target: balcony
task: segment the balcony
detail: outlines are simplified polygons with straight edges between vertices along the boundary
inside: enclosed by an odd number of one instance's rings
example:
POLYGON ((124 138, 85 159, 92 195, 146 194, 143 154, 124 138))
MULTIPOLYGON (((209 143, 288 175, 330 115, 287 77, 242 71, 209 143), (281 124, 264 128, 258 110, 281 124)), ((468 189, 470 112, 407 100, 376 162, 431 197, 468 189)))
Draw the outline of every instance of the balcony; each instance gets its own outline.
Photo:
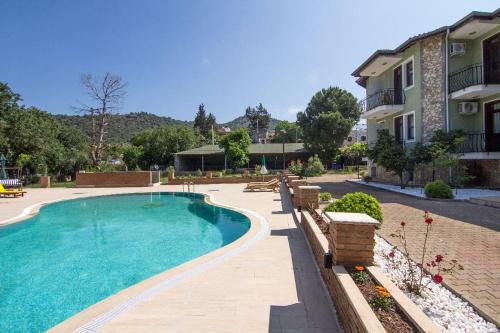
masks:
POLYGON ((377 119, 382 118, 401 111, 404 109, 405 96, 403 91, 396 90, 391 88, 392 89, 383 89, 376 92, 360 102, 360 106, 362 113, 361 118, 366 119, 377 119))
POLYGON ((449 74, 449 91, 451 99, 464 100, 474 99, 486 97, 500 92, 500 80, 493 78, 489 80, 485 80, 484 76, 483 64, 473 64, 453 73, 449 74))
POLYGON ((483 159, 500 158, 500 146, 496 140, 490 136, 488 136, 483 132, 476 132, 474 133, 467 133, 465 137, 464 143, 458 147, 458 153, 465 154, 460 158, 465 159, 483 159))
POLYGON ((458 152, 463 153, 479 153, 486 152, 485 137, 485 133, 467 133, 465 137, 464 143, 459 146, 458 151, 458 152))

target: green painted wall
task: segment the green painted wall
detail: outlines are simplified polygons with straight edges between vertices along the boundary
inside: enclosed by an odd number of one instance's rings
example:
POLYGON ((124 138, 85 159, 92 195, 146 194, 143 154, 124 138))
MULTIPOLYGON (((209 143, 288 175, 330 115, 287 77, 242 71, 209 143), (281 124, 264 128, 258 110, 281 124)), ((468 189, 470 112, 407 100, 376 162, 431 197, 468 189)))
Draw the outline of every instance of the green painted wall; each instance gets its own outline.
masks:
POLYGON ((453 73, 470 65, 484 62, 483 61, 482 50, 482 41, 500 32, 500 26, 480 36, 473 40, 462 40, 450 39, 449 42, 450 44, 454 42, 462 42, 466 43, 466 51, 465 55, 459 56, 449 57, 449 73, 453 73))
MULTIPOLYGON (((421 43, 417 43, 405 51, 402 56, 402 61, 396 64, 377 77, 368 77, 366 91, 368 96, 379 90, 387 88, 393 88, 393 70, 410 57, 414 55, 414 87, 405 91, 406 100, 405 104, 404 111, 389 116, 376 121, 372 120, 367 121, 368 142, 372 143, 376 141, 376 131, 380 128, 384 128, 389 129, 390 133, 394 135, 394 118, 410 111, 415 111, 415 132, 416 142, 421 141, 422 133, 421 72, 420 53, 421 43), (386 121, 382 125, 377 122, 386 121)), ((450 129, 461 129, 467 132, 484 132, 484 103, 500 99, 500 94, 496 94, 479 100, 479 112, 473 115, 463 116, 458 113, 458 103, 462 101, 449 100, 450 129)), ((472 40, 463 41, 450 39, 449 43, 456 42, 466 42, 466 54, 462 56, 449 57, 449 73, 459 70, 467 66, 478 63, 482 63, 483 59, 482 54, 482 41, 500 32, 500 26, 472 40)))
POLYGON ((458 112, 458 104, 462 101, 456 101, 454 100, 450 101, 450 128, 453 130, 461 129, 467 132, 478 133, 484 131, 484 103, 500 99, 500 94, 495 94, 478 100, 479 104, 479 109, 478 113, 471 115, 460 115, 458 112))
MULTIPOLYGON (((479 112, 473 115, 469 115, 465 116, 458 113, 458 104, 463 101, 453 100, 449 100, 450 127, 452 130, 461 129, 467 132, 483 132, 484 128, 484 103, 495 100, 500 99, 500 93, 486 98, 479 99, 479 112)), ((456 40, 450 39, 450 43, 455 42, 466 42, 466 55, 460 56, 450 57, 449 62, 449 72, 452 73, 473 64, 482 63, 483 61, 482 48, 482 41, 500 32, 500 26, 480 36, 473 40, 456 40)))
MULTIPOLYGON (((411 111, 415 111, 415 136, 417 143, 421 138, 422 116, 421 112, 422 108, 421 97, 421 82, 420 43, 417 43, 405 50, 402 55, 402 60, 387 70, 377 77, 369 77, 367 81, 367 97, 379 90, 394 87, 394 83, 393 70, 413 56, 414 64, 414 84, 412 88, 404 90, 406 100, 403 111, 381 119, 385 121, 385 128, 389 129, 390 133, 394 135, 394 122, 393 118, 411 111)), ((378 128, 377 122, 372 120, 368 120, 367 127, 368 142, 376 142, 376 132, 378 128)))

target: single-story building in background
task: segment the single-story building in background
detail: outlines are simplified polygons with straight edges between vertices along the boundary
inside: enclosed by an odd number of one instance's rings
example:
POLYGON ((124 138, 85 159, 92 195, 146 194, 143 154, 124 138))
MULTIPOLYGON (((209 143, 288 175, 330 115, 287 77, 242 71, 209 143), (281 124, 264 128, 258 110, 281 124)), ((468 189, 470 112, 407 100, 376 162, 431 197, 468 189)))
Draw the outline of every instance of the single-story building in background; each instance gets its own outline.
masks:
MULTIPOLYGON (((266 162, 266 168, 270 170, 275 170, 282 169, 283 165, 288 166, 291 161, 299 159, 305 161, 311 156, 304 147, 303 143, 269 143, 265 144, 251 144, 249 151, 250 160, 247 167, 252 168, 262 163, 262 156, 265 156, 266 162)), ((174 165, 177 172, 184 172, 200 170, 205 171, 223 170, 229 168, 227 160, 223 150, 217 145, 208 145, 176 153, 174 165)))

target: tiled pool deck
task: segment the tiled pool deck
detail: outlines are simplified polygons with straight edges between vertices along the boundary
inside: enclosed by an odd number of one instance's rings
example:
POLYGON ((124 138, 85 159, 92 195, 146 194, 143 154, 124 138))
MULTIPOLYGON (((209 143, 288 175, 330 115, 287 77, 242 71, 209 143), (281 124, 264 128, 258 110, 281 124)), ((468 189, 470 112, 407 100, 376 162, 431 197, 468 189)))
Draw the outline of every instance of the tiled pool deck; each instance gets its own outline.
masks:
MULTIPOLYGON (((52 331, 72 331, 90 323, 104 313, 108 314, 104 321, 95 326, 101 332, 191 332, 195 331, 224 332, 339 332, 338 323, 313 261, 311 254, 302 233, 293 220, 291 204, 286 197, 282 198, 279 193, 265 192, 242 193, 243 184, 225 184, 221 185, 201 185, 196 188, 197 192, 211 194, 215 201, 223 205, 237 207, 257 213, 248 214, 252 221, 252 229, 241 239, 221 249, 153 277, 99 303, 55 327, 52 331), (120 304, 130 304, 130 300, 156 287, 150 297, 126 309, 120 308, 120 304), (116 309, 126 310, 112 313, 116 309), (158 288, 162 284, 168 288, 158 288)), ((152 188, 74 189, 29 189, 25 198, 11 199, 0 198, 1 223, 18 215, 27 208, 40 202, 94 195, 134 192, 167 191, 182 191, 181 186, 161 186, 152 188)), ((95 330, 81 330, 88 333, 95 330)))

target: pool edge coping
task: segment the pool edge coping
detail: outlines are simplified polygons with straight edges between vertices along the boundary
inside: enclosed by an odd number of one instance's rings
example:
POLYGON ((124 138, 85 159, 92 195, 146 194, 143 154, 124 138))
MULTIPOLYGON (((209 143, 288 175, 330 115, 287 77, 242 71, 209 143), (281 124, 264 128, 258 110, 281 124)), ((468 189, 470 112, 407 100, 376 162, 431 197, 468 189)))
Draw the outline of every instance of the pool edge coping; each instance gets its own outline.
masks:
MULTIPOLYGON (((247 209, 224 204, 217 201, 212 193, 194 192, 203 196, 205 201, 209 204, 219 207, 234 210, 246 216, 250 221, 250 228, 244 235, 227 245, 177 266, 166 270, 119 291, 88 307, 50 328, 46 332, 94 332, 108 323, 119 315, 131 310, 136 306, 153 297, 162 291, 167 290, 188 279, 206 271, 245 251, 259 241, 265 238, 269 233, 270 228, 267 219, 257 212, 247 209)), ((37 203, 25 208, 22 213, 5 221, 11 221, 5 224, 0 220, 0 226, 15 223, 38 214, 41 207, 49 204, 73 199, 57 199, 49 201, 37 203)), ((144 192, 131 191, 129 194, 144 192)), ((101 195, 91 195, 86 197, 95 197, 101 195)), ((183 193, 178 191, 168 191, 175 193, 183 193)))

